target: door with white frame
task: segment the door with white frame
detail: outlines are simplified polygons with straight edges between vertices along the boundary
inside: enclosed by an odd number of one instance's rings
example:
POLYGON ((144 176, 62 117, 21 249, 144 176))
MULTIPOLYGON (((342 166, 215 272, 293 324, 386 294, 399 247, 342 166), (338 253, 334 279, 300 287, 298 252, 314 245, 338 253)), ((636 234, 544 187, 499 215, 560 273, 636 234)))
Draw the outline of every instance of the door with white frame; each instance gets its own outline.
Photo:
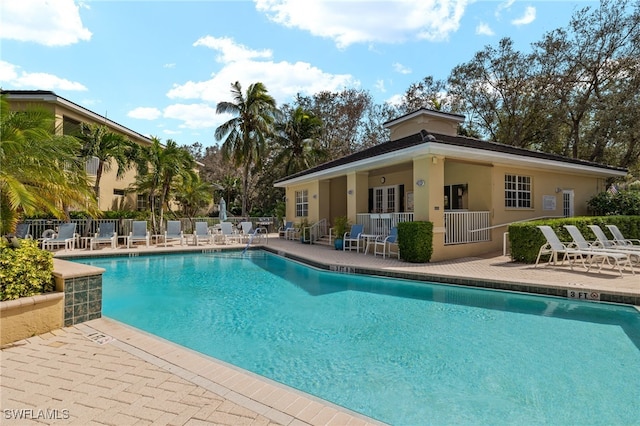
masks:
POLYGON ((562 193, 562 201, 563 217, 574 217, 574 189, 565 189, 562 193))

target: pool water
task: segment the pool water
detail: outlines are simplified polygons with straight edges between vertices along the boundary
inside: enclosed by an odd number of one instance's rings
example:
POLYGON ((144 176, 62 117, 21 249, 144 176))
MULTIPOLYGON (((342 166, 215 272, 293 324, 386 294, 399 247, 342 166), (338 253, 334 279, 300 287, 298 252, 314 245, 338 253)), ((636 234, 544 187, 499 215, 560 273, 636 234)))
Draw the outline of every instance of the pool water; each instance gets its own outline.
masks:
POLYGON ((630 307, 357 275, 340 274, 316 270, 265 252, 250 252, 245 256, 234 254, 194 254, 139 257, 82 259, 77 261, 107 269, 103 277, 103 314, 112 318, 374 418, 394 425, 445 424, 638 424, 640 420, 640 312, 630 307))

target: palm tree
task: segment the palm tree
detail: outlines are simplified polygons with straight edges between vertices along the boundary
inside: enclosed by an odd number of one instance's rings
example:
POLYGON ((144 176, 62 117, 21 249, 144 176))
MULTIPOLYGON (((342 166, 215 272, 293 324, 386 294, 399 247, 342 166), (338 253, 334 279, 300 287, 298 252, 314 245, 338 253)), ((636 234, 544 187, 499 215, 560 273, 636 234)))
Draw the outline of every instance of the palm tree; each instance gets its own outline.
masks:
POLYGON ((69 218, 65 211, 69 206, 88 210, 92 214, 97 214, 97 207, 82 160, 77 157, 81 146, 80 142, 74 137, 57 135, 55 131, 55 120, 53 114, 43 109, 30 108, 24 111, 10 111, 8 103, 4 97, 0 101, 0 174, 0 203, 1 233, 12 232, 21 215, 30 215, 40 211, 48 212, 59 218, 69 218))
POLYGON ((279 150, 275 158, 275 164, 282 164, 284 168, 284 176, 289 175, 309 168, 326 159, 327 155, 326 151, 321 148, 318 143, 322 128, 322 120, 299 106, 297 108, 288 111, 288 115, 286 120, 276 124, 276 141, 279 145, 279 150))
POLYGON ((81 156, 86 159, 97 158, 98 164, 94 185, 95 198, 99 198, 99 190, 101 178, 104 172, 109 172, 112 167, 112 160, 115 160, 117 168, 116 175, 119 179, 123 176, 125 171, 129 169, 133 161, 132 155, 134 151, 133 143, 120 134, 109 131, 107 127, 103 125, 81 123, 79 138, 83 141, 83 146, 81 152, 81 156))
POLYGON ((279 112, 276 107, 276 101, 268 92, 263 83, 259 82, 250 85, 244 96, 239 81, 231 84, 232 102, 219 102, 215 111, 219 114, 223 113, 232 114, 233 118, 219 126, 215 131, 215 138, 219 141, 223 139, 222 151, 224 159, 232 159, 237 167, 242 167, 242 216, 247 217, 248 184, 251 172, 259 171, 262 165, 262 159, 266 149, 266 140, 272 132, 273 124, 279 112))
POLYGON ((204 182, 196 175, 195 179, 184 177, 181 182, 177 187, 175 193, 175 200, 181 205, 183 214, 191 219, 196 216, 201 209, 208 206, 212 199, 212 192, 213 188, 211 184, 204 182))
POLYGON ((151 210, 152 227, 155 233, 159 233, 163 221, 164 209, 172 198, 172 192, 178 184, 181 178, 195 179, 195 161, 187 149, 179 147, 175 141, 167 140, 166 148, 162 146, 158 138, 153 137, 151 146, 140 149, 136 162, 137 172, 136 182, 131 186, 129 190, 148 194, 151 210), (156 209, 160 210, 156 214, 156 209))

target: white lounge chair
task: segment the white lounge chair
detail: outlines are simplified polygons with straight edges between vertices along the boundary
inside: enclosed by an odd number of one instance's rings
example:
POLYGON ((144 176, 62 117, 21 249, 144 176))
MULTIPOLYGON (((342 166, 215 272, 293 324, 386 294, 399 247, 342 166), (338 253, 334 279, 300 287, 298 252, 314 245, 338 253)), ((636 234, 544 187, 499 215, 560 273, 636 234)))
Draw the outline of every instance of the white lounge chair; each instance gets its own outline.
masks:
POLYGON ((631 239, 625 238, 622 233, 616 225, 606 225, 606 226, 614 237, 614 241, 617 245, 625 247, 629 247, 634 249, 640 249, 640 239, 631 239))
POLYGON ((115 223, 111 222, 106 222, 101 224, 97 233, 89 240, 90 251, 101 244, 110 244, 112 249, 115 249, 117 246, 117 233, 115 230, 115 223))
POLYGON ((242 235, 236 233, 234 230, 233 224, 229 222, 220 222, 220 233, 217 240, 223 244, 236 243, 241 243, 242 235))
POLYGON ((288 221, 283 226, 278 229, 279 237, 287 239, 287 234, 288 230, 293 229, 294 226, 293 223, 294 222, 288 221))
POLYGON ((588 249, 582 249, 575 247, 570 247, 561 242, 557 235, 550 226, 542 225, 538 226, 548 242, 540 248, 536 261, 536 268, 542 255, 549 254, 550 258, 547 264, 553 263, 555 265, 559 255, 563 255, 561 263, 562 265, 566 259, 568 261, 571 269, 573 270, 573 263, 579 259, 583 266, 587 268, 587 272, 589 272, 594 261, 599 260, 603 261, 599 265, 600 270, 603 263, 610 259, 614 259, 622 277, 622 266, 628 264, 631 268, 632 273, 634 273, 629 257, 623 253, 612 253, 608 251, 599 251, 588 249), (585 259, 589 261, 589 266, 585 266, 585 259))
POLYGON ((193 243, 197 246, 201 242, 205 242, 205 244, 212 244, 213 238, 211 231, 209 230, 207 222, 196 222, 193 235, 193 243))
POLYGON ((57 246, 64 245, 66 250, 73 250, 75 247, 75 243, 77 236, 75 232, 76 228, 76 223, 63 223, 59 225, 58 232, 53 234, 51 238, 45 238, 42 243, 43 249, 50 250, 57 246))
POLYGON ((355 244, 356 251, 360 251, 360 240, 361 240, 360 236, 363 232, 363 225, 359 224, 351 225, 350 231, 346 232, 343 237, 343 251, 347 250, 351 251, 355 244))
POLYGON ((640 262, 640 251, 636 252, 632 251, 605 249, 596 244, 588 242, 584 237, 580 230, 574 225, 564 225, 564 226, 570 234, 573 240, 573 241, 569 247, 573 247, 587 251, 592 250, 597 256, 606 257, 603 261, 612 261, 617 265, 619 270, 621 271, 620 267, 629 266, 633 273, 633 268, 630 260, 635 257, 636 262, 640 262))
POLYGON ((588 225, 588 226, 594 234, 596 236, 597 242, 602 248, 613 250, 627 250, 640 251, 640 247, 636 246, 623 246, 619 245, 614 241, 609 240, 603 230, 597 225, 588 225))
POLYGON ((399 258, 399 250, 397 238, 398 238, 398 232, 397 227, 392 227, 388 236, 383 236, 377 237, 374 243, 374 255, 382 254, 384 259, 388 254, 388 256, 395 255, 399 258), (394 252, 393 248, 397 249, 394 252))
POLYGON ((178 220, 174 221, 167 221, 167 227, 164 233, 164 245, 166 248, 168 241, 176 241, 176 240, 180 241, 180 245, 183 246, 185 241, 184 232, 183 234, 181 221, 178 220))
POLYGON ((143 241, 145 242, 147 249, 150 244, 150 233, 147 229, 147 221, 133 221, 132 230, 127 238, 127 248, 130 248, 132 243, 143 241))
POLYGON ((261 242, 264 237, 266 239, 268 232, 267 228, 263 227, 259 227, 253 228, 253 223, 246 221, 240 223, 242 231, 242 238, 243 242, 251 243, 252 242, 261 242))

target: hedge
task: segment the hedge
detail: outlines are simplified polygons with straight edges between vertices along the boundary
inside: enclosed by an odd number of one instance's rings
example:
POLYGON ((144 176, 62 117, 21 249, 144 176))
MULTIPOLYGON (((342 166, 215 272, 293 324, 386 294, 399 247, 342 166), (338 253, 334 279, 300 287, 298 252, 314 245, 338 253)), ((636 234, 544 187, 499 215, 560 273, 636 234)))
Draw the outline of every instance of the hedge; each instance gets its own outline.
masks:
POLYGON ((566 242, 572 242, 570 234, 565 230, 564 225, 575 225, 589 242, 597 239, 587 225, 599 225, 608 236, 613 239, 605 225, 617 225, 625 237, 629 239, 640 239, 640 216, 598 216, 596 217, 576 217, 542 220, 510 224, 508 229, 512 260, 525 263, 535 263, 540 247, 546 244, 546 239, 537 227, 539 225, 548 225, 555 231, 561 241, 566 242))
POLYGON ((11 300, 53 291, 54 287, 53 276, 53 253, 39 249, 36 241, 30 240, 13 240, 19 242, 18 247, 14 246, 3 237, 0 242, 0 300, 11 300))
POLYGON ((420 221, 414 222, 402 222, 398 223, 398 242, 401 260, 414 263, 425 263, 430 261, 433 251, 433 223, 420 221))

